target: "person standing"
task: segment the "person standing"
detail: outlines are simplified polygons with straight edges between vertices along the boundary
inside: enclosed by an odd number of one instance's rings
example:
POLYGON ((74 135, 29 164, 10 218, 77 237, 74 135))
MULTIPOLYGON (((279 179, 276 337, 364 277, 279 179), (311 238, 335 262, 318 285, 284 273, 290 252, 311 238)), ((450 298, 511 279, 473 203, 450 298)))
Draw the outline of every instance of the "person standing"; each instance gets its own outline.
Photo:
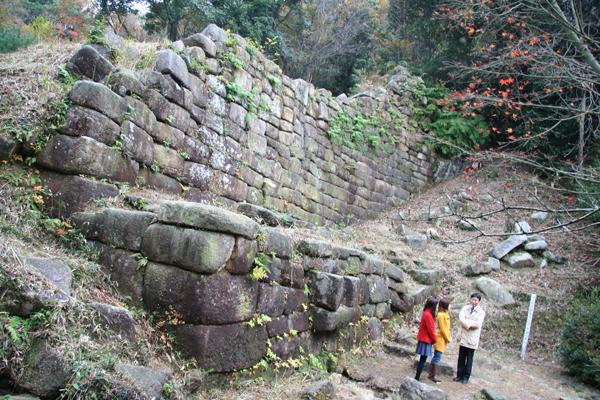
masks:
POLYGON ((440 362, 445 351, 446 345, 452 341, 450 317, 448 311, 450 303, 447 297, 443 297, 438 304, 438 310, 436 318, 437 327, 436 336, 436 342, 434 346, 434 355, 429 368, 429 379, 437 384, 442 381, 436 378, 437 366, 440 362))
POLYGON ((416 352, 420 357, 417 368, 415 380, 419 381, 427 358, 433 356, 433 346, 436 342, 435 323, 434 321, 438 299, 434 297, 431 297, 427 299, 421 319, 417 338, 418 342, 417 345, 416 352))
POLYGON ((453 380, 460 383, 467 384, 471 375, 474 352, 478 347, 483 323, 485 316, 485 312, 480 305, 481 299, 481 294, 476 292, 470 295, 469 303, 462 308, 459 314, 459 319, 461 339, 460 343, 457 367, 457 375, 453 380))

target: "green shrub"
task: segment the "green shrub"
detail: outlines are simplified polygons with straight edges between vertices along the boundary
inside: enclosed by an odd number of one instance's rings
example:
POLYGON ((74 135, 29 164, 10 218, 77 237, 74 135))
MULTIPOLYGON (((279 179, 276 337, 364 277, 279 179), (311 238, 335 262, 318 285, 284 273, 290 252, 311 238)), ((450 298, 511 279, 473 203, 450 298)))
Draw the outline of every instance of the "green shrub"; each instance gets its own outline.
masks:
POLYGON ((431 140, 434 150, 443 156, 450 157, 461 155, 466 151, 476 149, 486 141, 488 134, 484 120, 480 115, 461 112, 462 101, 457 98, 452 98, 449 91, 442 87, 425 87, 420 90, 415 91, 416 102, 422 102, 424 98, 427 99, 426 106, 416 108, 415 113, 419 118, 419 125, 422 129, 429 130, 432 135, 431 140))
POLYGON ((15 51, 20 48, 28 46, 34 42, 34 37, 26 32, 23 32, 19 26, 14 25, 12 26, 4 27, 0 27, 0 53, 6 53, 10 52, 15 51))
POLYGON ((559 351, 563 365, 572 375, 584 382, 600 388, 600 344, 600 287, 580 293, 574 300, 565 316, 565 318, 559 351))

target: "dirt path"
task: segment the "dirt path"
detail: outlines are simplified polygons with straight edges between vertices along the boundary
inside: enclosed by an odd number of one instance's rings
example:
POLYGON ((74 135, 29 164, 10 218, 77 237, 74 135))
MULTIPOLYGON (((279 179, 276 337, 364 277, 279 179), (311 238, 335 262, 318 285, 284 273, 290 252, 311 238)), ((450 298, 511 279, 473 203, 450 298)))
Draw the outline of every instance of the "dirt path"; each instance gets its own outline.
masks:
MULTIPOLYGON (((479 349, 475 356, 472 379, 467 385, 453 382, 450 375, 440 375, 442 382, 434 386, 447 392, 449 400, 477 399, 483 389, 491 390, 507 399, 540 400, 569 398, 578 399, 577 388, 583 388, 566 376, 562 375, 559 367, 551 364, 536 365, 529 363, 522 363, 516 356, 492 354, 479 349)), ((414 357, 402 357, 384 352, 380 352, 369 356, 353 357, 342 360, 339 368, 352 380, 360 381, 369 388, 386 393, 393 393, 406 376, 415 377, 414 357)), ((458 352, 456 346, 450 346, 445 355, 444 361, 451 366, 455 366, 458 352)), ((600 396, 600 392, 592 393, 590 388, 584 388, 588 396, 600 396)), ((435 385, 427 379, 425 371, 422 377, 422 382, 435 385)), ((339 389, 343 391, 343 383, 339 389)))

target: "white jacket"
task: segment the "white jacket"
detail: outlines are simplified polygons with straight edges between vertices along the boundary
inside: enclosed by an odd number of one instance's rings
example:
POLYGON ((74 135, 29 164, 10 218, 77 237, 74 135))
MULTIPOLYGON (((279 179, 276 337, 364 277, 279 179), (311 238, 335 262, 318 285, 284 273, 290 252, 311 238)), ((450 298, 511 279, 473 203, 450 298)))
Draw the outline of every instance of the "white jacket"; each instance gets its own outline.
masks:
POLYGON ((482 327, 485 316, 485 312, 478 304, 472 312, 472 305, 468 304, 462 308, 459 314, 460 336, 461 337, 460 344, 461 346, 473 349, 477 349, 478 347, 482 327), (474 329, 468 329, 474 324, 478 324, 480 328, 474 329))

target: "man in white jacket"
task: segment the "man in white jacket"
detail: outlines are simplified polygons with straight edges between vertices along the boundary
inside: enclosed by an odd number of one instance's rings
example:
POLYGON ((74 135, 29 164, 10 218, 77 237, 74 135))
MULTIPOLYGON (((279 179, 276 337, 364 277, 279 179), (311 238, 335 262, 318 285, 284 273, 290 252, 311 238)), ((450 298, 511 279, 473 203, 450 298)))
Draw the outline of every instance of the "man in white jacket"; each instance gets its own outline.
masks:
POLYGON ((453 380, 460 383, 467 384, 471 374, 474 353, 478 346, 482 327, 485 316, 485 311, 480 307, 481 293, 473 293, 470 297, 469 303, 462 308, 459 315, 460 335, 461 338, 460 343, 457 367, 457 376, 453 380))

